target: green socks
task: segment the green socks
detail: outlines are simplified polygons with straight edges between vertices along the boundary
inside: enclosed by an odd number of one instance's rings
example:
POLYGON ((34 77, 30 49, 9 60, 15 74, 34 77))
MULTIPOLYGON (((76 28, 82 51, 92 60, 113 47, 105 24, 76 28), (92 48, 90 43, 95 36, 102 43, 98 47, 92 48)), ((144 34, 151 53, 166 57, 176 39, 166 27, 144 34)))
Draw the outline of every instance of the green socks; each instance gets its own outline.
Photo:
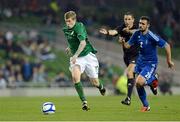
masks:
POLYGON ((99 86, 97 88, 101 90, 103 89, 103 85, 99 80, 99 86))
POLYGON ((83 90, 82 83, 80 82, 76 83, 74 85, 77 92, 81 100, 82 101, 86 101, 86 100, 83 90))

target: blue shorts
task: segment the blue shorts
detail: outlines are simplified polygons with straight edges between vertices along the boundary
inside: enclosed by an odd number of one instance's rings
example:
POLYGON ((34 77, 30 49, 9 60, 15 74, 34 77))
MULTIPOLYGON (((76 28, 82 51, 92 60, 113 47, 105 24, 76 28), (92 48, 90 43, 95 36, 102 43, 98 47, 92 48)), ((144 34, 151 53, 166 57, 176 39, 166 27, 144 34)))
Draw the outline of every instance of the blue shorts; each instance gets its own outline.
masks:
POLYGON ((150 64, 152 63, 146 64, 142 63, 140 64, 136 64, 135 71, 135 73, 142 76, 146 79, 145 84, 148 85, 152 83, 152 81, 156 79, 155 75, 156 67, 157 69, 157 64, 150 64))

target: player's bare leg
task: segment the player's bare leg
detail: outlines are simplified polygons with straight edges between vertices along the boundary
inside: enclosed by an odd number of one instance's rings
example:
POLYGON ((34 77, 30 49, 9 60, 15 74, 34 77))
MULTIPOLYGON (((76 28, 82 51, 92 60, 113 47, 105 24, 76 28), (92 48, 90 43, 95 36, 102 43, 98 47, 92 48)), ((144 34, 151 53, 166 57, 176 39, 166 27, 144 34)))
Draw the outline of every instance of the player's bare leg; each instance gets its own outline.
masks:
POLYGON ((76 65, 72 67, 72 77, 75 88, 78 94, 80 99, 81 99, 82 103, 82 109, 88 111, 89 109, 88 104, 87 106, 87 101, 84 94, 82 85, 80 81, 81 74, 80 67, 79 65, 76 65))

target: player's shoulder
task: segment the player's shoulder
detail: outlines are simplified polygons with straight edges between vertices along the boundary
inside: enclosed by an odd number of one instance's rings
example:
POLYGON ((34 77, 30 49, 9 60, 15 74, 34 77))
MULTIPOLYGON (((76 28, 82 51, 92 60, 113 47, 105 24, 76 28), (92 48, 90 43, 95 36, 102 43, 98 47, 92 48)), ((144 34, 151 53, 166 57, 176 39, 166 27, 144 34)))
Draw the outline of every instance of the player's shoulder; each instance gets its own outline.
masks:
POLYGON ((153 39, 157 41, 159 40, 159 36, 155 33, 150 30, 149 29, 148 34, 152 39, 153 39))
POLYGON ((76 22, 76 27, 75 25, 76 28, 83 27, 84 27, 84 24, 81 22, 76 22))
POLYGON ((138 29, 134 31, 136 32, 133 33, 133 35, 140 35, 140 32, 142 32, 138 29))
POLYGON ((76 31, 80 30, 85 28, 84 24, 81 22, 76 22, 74 29, 76 31))
POLYGON ((155 33, 150 30, 148 30, 148 34, 152 36, 157 35, 155 33))

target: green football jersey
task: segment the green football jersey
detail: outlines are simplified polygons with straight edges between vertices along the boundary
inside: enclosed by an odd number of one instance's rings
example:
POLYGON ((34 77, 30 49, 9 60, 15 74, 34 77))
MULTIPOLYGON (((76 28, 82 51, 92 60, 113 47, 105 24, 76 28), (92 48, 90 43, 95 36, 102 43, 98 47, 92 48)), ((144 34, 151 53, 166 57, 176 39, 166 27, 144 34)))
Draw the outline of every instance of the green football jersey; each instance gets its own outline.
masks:
POLYGON ((82 25, 84 24, 80 22, 76 22, 73 28, 69 29, 66 25, 63 27, 63 31, 68 42, 68 45, 71 50, 72 54, 74 55, 78 49, 80 42, 81 41, 85 40, 86 41, 86 45, 84 49, 80 54, 79 57, 85 56, 90 52, 95 53, 93 54, 97 53, 97 50, 94 48, 93 47, 88 40, 87 35, 87 33, 84 25, 82 25))

